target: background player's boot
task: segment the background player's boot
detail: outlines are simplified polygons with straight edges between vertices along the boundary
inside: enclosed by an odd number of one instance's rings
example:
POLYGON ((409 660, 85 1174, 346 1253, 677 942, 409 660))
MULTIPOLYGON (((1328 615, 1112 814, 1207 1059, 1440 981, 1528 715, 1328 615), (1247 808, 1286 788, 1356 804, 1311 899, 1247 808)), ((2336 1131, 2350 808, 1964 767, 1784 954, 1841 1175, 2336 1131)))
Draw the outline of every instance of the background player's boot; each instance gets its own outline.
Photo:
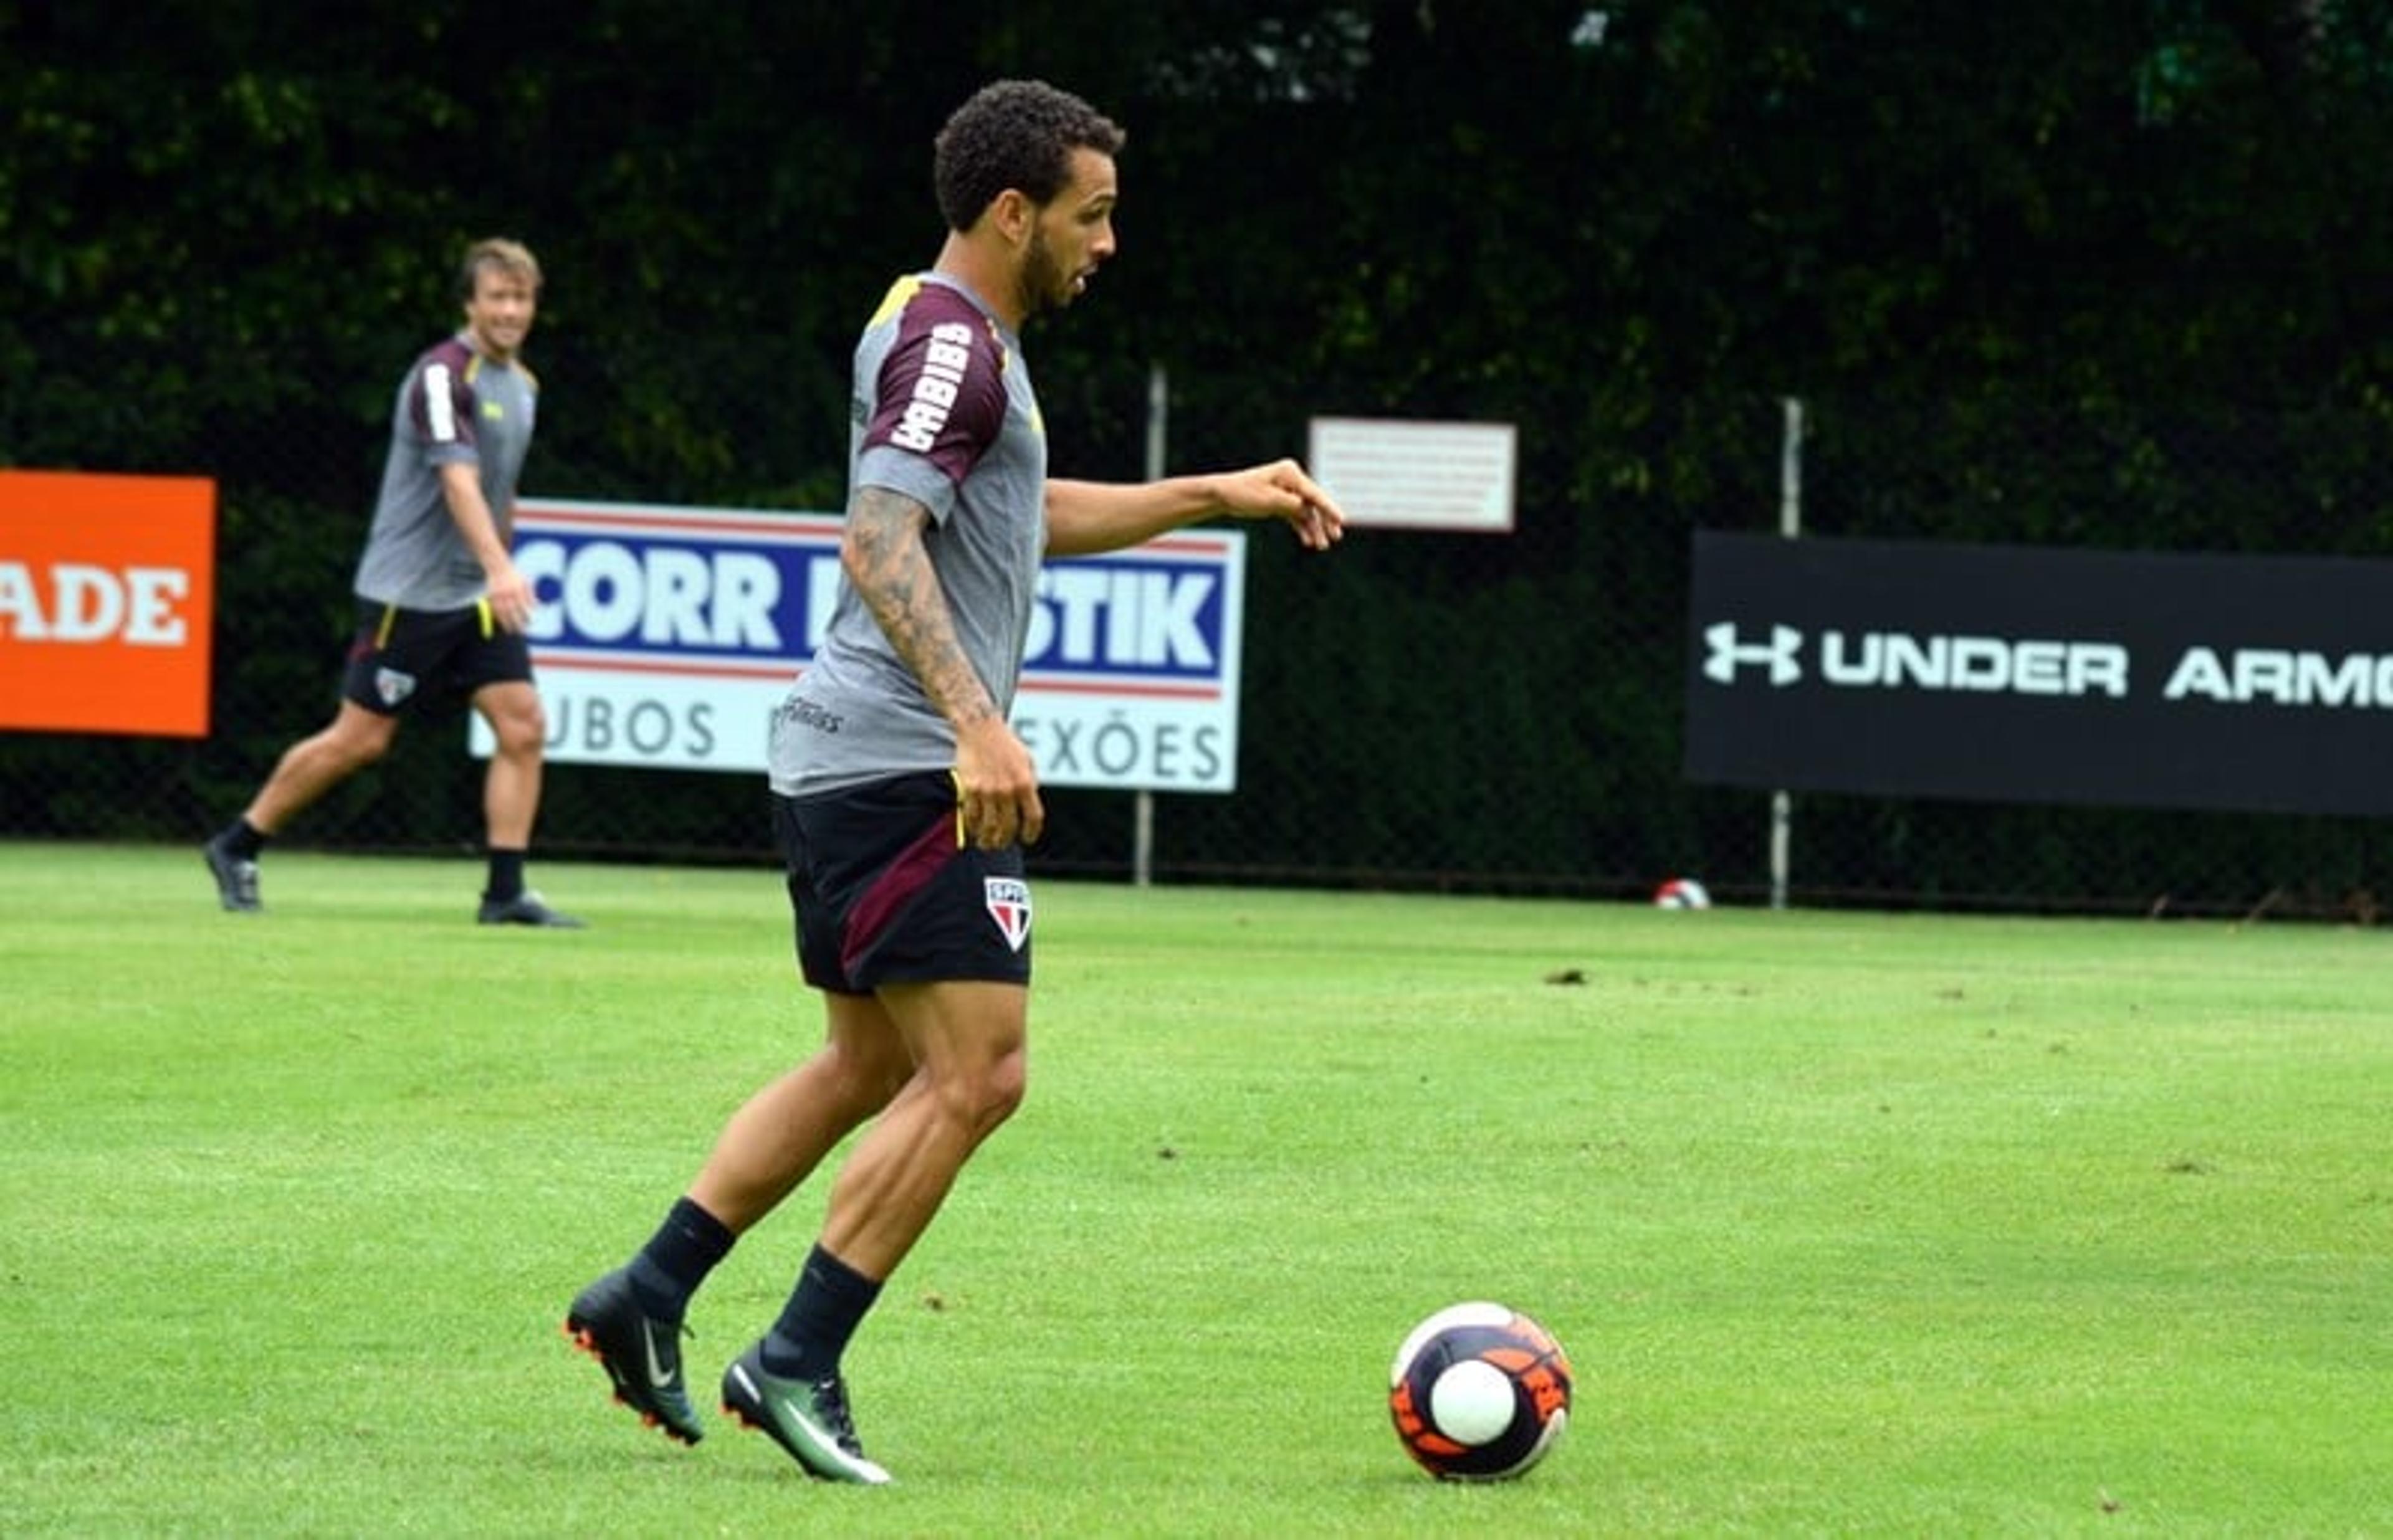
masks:
POLYGON ((258 886, 258 867, 256 861, 237 856, 222 847, 216 840, 211 839, 203 845, 203 858, 215 880, 223 909, 234 912, 257 912, 263 909, 258 886))
POLYGON ((556 928, 585 928, 583 920, 550 908, 538 893, 528 889, 509 899, 498 900, 483 897, 477 908, 477 922, 483 924, 513 924, 556 928))

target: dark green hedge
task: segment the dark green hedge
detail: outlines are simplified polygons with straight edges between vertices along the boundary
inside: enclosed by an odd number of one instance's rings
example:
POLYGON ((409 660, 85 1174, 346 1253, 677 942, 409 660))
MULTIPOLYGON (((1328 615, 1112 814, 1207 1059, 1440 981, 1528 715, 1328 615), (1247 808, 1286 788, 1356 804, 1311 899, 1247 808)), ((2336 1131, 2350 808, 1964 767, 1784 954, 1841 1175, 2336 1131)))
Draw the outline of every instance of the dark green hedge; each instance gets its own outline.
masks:
MULTIPOLYGON (((154 7, 137 28, 103 5, 0 7, 0 464, 211 473, 224 488, 217 729, 204 745, 0 739, 0 828, 18 833, 183 837, 221 817, 324 711, 390 389, 407 359, 452 318, 448 263, 466 237, 504 230, 541 252, 550 281, 530 356, 546 386, 529 491, 821 509, 840 497, 848 348, 886 279, 935 254, 927 144, 944 112, 984 78, 1039 73, 1083 91, 1127 124, 1120 260, 1029 341, 1063 473, 1137 475, 1148 364, 1171 371, 1175 469, 1298 450, 1313 413, 1470 417, 1520 424, 1522 513, 1513 537, 1361 536, 1327 564, 1257 542, 1240 794, 1168 802, 1157 822, 1167 872, 1621 891, 1693 868, 1732 892, 1759 885, 1765 816, 1751 798, 1686 787, 1676 767, 1687 531, 1775 523, 1781 399, 1808 402, 1807 518, 1821 532, 2211 550, 2384 552, 2386 514, 2392 51, 2378 7, 2182 0, 2152 5, 1632 4, 888 7, 864 26, 848 6, 726 2, 698 13, 629 0, 512 12, 444 0, 355 7, 302 28, 280 7, 154 7)), ((2373 829, 2175 815, 1816 802, 1804 806, 1798 881, 1821 897, 2243 907, 2279 890, 2330 906, 2375 881, 2373 829)), ((760 855, 760 791, 737 779, 555 769, 543 824, 552 845, 616 853, 760 855)), ((470 841, 474 773, 440 727, 309 817, 304 837, 366 846, 470 841)), ((1056 867, 1118 871, 1129 852, 1126 797, 1059 791, 1056 867)))

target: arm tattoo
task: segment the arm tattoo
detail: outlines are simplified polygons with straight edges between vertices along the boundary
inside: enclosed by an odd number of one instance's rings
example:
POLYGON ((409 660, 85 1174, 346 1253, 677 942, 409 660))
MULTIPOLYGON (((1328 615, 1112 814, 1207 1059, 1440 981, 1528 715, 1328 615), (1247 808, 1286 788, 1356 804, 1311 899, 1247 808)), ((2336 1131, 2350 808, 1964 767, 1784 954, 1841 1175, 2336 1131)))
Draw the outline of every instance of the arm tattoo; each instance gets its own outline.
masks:
POLYGON ((929 560, 922 535, 930 521, 928 511, 917 502, 883 489, 865 488, 857 493, 846 520, 842 555, 844 570, 900 658, 923 686, 935 706, 957 727, 997 714, 994 700, 961 646, 948 600, 929 560))

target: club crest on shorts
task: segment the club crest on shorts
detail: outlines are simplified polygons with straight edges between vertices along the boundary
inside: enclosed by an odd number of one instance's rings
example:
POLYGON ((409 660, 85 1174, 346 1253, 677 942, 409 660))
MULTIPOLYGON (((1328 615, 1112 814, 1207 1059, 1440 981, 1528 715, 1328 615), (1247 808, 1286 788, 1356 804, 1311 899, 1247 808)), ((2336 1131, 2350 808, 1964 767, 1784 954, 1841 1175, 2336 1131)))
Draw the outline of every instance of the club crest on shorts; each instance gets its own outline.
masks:
POLYGON ((387 668, 377 668, 374 677, 374 687, 377 695, 386 706, 396 706, 412 695, 416 688, 417 681, 412 675, 387 668))
POLYGON ((1027 942, 1032 920, 1032 907, 1027 883, 1018 879, 990 877, 985 880, 986 907, 1013 950, 1019 953, 1027 942))

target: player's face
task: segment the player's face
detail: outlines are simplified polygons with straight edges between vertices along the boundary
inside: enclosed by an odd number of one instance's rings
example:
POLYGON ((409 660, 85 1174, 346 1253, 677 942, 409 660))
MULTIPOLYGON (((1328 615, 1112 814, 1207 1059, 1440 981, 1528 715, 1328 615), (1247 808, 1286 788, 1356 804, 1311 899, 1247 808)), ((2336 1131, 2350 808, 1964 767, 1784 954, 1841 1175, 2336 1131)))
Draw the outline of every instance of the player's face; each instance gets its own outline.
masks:
POLYGON ((1114 254, 1116 244, 1111 215, 1118 199, 1115 165, 1110 156, 1081 148, 1072 152, 1072 179, 1059 194, 1038 212, 1024 257, 1022 282, 1025 315, 1065 307, 1082 293, 1099 266, 1114 254))
POLYGON ((529 279, 487 262, 477 270, 474 294, 465 305, 467 321, 477 350, 497 361, 512 361, 531 327, 537 307, 537 294, 529 279))

